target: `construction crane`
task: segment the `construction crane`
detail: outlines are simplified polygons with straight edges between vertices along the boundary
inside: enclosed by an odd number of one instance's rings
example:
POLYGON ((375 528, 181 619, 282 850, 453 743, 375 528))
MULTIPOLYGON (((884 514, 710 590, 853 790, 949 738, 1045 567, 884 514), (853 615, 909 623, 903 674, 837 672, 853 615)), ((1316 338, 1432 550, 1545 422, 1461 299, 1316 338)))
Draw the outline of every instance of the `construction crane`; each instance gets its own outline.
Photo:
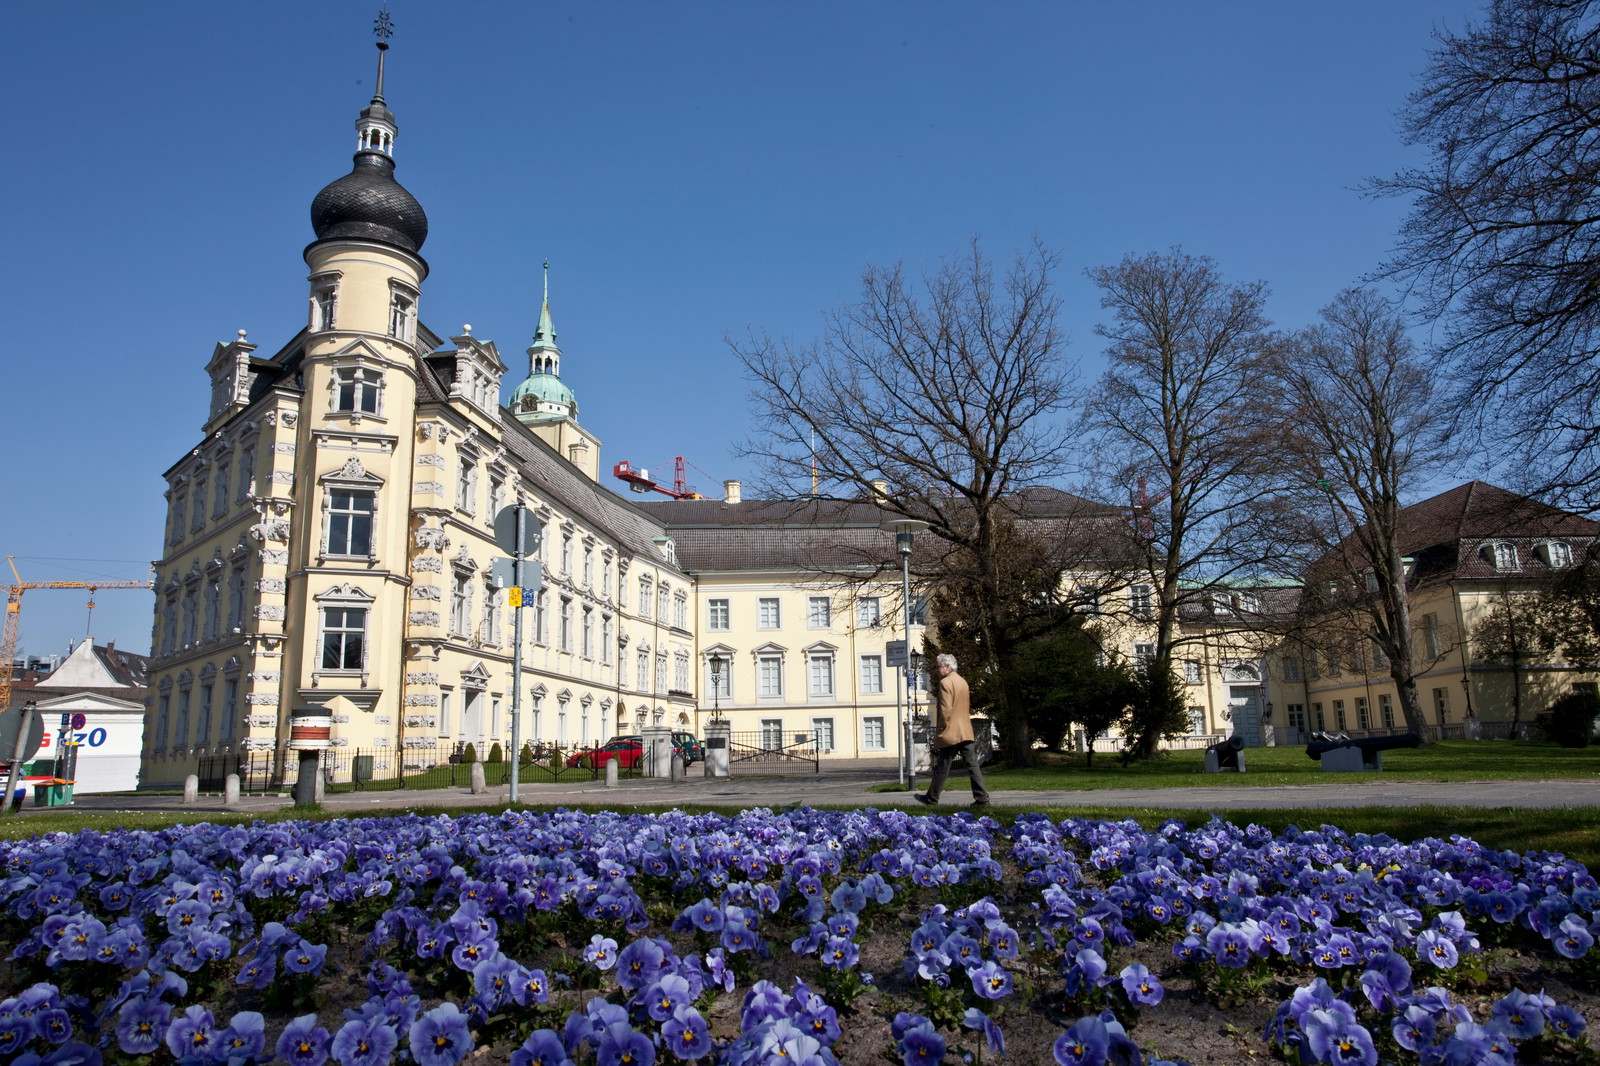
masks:
POLYGON ((701 494, 687 489, 685 471, 685 460, 683 456, 676 456, 675 461, 674 487, 669 490, 650 478, 648 469, 644 468, 633 469, 627 460, 616 463, 613 469, 614 476, 628 483, 632 491, 637 493, 658 492, 677 500, 697 500, 706 498, 701 494))
POLYGON ((9 706, 14 674, 13 664, 20 633, 20 616, 22 595, 28 589, 85 589, 89 594, 88 608, 92 612, 95 592, 104 589, 154 588, 153 581, 98 580, 88 581, 52 581, 24 582, 16 570, 13 556, 8 556, 7 560, 15 580, 8 586, 3 635, 0 635, 0 711, 9 706))

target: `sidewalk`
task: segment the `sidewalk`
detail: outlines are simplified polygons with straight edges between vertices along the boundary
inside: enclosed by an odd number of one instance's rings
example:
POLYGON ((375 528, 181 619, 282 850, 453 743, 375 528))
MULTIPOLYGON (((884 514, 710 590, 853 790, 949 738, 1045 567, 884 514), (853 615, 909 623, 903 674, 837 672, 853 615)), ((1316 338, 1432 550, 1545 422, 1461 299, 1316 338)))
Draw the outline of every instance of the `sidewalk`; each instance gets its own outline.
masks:
MULTIPOLYGON (((1222 812, 1308 807, 1337 808, 1364 806, 1459 806, 1493 808, 1560 808, 1600 806, 1600 783, 1587 779, 1456 782, 1391 782, 1374 775, 1346 783, 1309 786, 1197 786, 1176 788, 1021 791, 993 791, 992 802, 995 809, 1030 810, 1046 807, 1178 808, 1222 812)), ((871 787, 896 780, 894 762, 831 763, 818 773, 772 772, 764 768, 714 780, 695 774, 679 782, 650 778, 623 778, 614 789, 592 780, 519 785, 519 803, 529 807, 608 805, 617 807, 686 805, 741 808, 795 805, 955 810, 970 800, 965 775, 952 776, 939 808, 922 808, 908 792, 870 792, 871 787)), ((262 813, 290 807, 293 799, 275 794, 242 796, 237 805, 225 806, 220 795, 202 795, 195 804, 184 805, 181 796, 120 793, 80 795, 66 808, 23 808, 22 816, 43 810, 122 812, 167 811, 262 813)), ((507 803, 508 787, 500 786, 477 795, 463 788, 327 793, 323 807, 355 815, 430 807, 480 807, 507 803)), ((926 776, 918 779, 919 790, 927 785, 926 776)))

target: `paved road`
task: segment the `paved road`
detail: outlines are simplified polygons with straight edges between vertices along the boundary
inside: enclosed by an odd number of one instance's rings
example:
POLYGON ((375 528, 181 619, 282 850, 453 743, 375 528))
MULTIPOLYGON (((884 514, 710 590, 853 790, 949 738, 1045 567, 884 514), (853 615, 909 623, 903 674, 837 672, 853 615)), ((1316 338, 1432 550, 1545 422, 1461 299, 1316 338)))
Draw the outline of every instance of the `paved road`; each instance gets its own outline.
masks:
MULTIPOLYGON (((1572 779, 1460 782, 1404 782, 1363 775, 1357 780, 1313 786, 1203 786, 1150 789, 995 791, 992 797, 995 808, 1027 809, 1068 806, 1248 811, 1304 807, 1410 806, 1433 805, 1480 807, 1564 808, 1600 806, 1600 780, 1572 779)), ((820 773, 739 772, 728 778, 708 779, 695 773, 680 783, 653 779, 623 779, 614 789, 590 780, 519 786, 519 801, 525 805, 544 807, 584 804, 647 805, 704 805, 735 808, 776 807, 799 803, 821 806, 921 807, 905 792, 872 792, 870 787, 895 779, 894 764, 866 762, 830 765, 820 773)), ((507 801, 507 787, 501 786, 479 795, 464 788, 326 794, 324 807, 353 813, 417 807, 483 806, 507 801)), ((116 794, 77 796, 69 809, 81 811, 234 811, 250 813, 280 810, 293 802, 286 794, 245 796, 233 807, 224 806, 220 795, 206 795, 186 807, 178 796, 116 794)), ((944 796, 950 811, 969 801, 966 778, 954 776, 944 796)))

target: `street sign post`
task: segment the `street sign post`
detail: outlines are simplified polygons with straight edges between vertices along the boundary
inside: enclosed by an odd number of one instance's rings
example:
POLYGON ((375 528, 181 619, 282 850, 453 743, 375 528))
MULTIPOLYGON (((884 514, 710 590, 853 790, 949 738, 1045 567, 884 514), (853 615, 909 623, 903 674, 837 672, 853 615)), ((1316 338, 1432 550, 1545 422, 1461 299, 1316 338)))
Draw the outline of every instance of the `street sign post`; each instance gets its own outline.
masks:
MULTIPOLYGON (((514 645, 512 687, 511 751, 509 761, 509 803, 519 803, 519 789, 521 742, 520 723, 521 719, 522 607, 537 596, 542 580, 542 568, 539 562, 526 562, 527 557, 538 554, 542 537, 542 523, 534 512, 521 504, 513 504, 503 508, 493 518, 496 544, 512 558, 508 598, 513 608, 513 637, 514 645)), ((502 572, 498 564, 492 572, 498 577, 502 572)))
POLYGON ((908 643, 904 640, 892 640, 885 643, 885 662, 888 667, 904 669, 907 665, 907 651, 908 643))

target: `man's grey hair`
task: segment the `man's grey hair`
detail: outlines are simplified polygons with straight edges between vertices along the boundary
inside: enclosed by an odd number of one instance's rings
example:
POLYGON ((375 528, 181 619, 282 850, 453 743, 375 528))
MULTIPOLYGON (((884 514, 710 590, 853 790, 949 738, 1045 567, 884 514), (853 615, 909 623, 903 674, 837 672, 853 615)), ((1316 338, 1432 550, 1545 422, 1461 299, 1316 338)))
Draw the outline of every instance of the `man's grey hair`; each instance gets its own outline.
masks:
POLYGON ((939 654, 936 658, 936 663, 938 666, 945 667, 954 672, 957 668, 957 660, 952 654, 945 653, 939 654))

